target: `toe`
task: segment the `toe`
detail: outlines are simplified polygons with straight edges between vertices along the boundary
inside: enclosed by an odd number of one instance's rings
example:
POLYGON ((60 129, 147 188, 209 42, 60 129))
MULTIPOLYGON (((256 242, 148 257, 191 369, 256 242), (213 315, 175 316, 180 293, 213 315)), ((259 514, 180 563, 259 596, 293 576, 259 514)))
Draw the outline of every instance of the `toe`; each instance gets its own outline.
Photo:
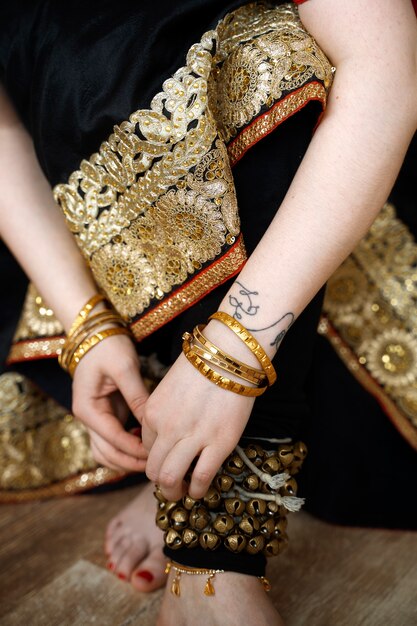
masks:
POLYGON ((162 587, 166 584, 167 575, 165 574, 166 558, 163 554, 161 548, 159 547, 153 550, 145 559, 141 561, 133 572, 131 578, 131 582, 134 588, 140 591, 145 592, 153 591, 162 587))

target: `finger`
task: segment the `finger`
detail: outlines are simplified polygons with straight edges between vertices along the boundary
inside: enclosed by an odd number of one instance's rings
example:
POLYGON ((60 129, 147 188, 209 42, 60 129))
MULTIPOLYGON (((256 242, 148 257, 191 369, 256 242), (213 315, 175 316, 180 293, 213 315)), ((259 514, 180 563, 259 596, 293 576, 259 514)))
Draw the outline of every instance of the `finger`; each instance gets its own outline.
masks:
POLYGON ((160 487, 163 494, 168 500, 178 500, 185 494, 187 487, 184 479, 193 461, 199 452, 198 444, 188 439, 182 439, 170 449, 167 454, 161 465, 157 482, 160 487))
POLYGON ((131 365, 126 367, 114 381, 120 391, 131 411, 141 424, 143 415, 143 408, 149 396, 149 393, 140 375, 139 370, 137 367, 131 365))
POLYGON ((96 437, 94 441, 95 446, 98 451, 105 460, 107 465, 119 470, 126 471, 142 472, 145 468, 146 460, 140 459, 135 459, 130 456, 123 453, 113 447, 106 441, 97 437, 96 437))
POLYGON ((111 401, 107 398, 100 398, 85 402, 81 412, 76 412, 76 407, 74 407, 74 412, 88 427, 99 435, 104 440, 125 454, 137 459, 146 458, 147 453, 140 439, 136 436, 124 430, 123 426, 111 410, 111 401))
POLYGON ((191 497, 195 499, 200 499, 207 493, 208 489, 218 470, 226 458, 228 453, 224 454, 224 449, 220 449, 215 446, 211 445, 204 448, 201 453, 191 476, 191 481, 188 492, 191 497))
POLYGON ((105 457, 100 451, 98 447, 95 443, 91 442, 90 446, 93 458, 98 464, 108 468, 113 469, 121 472, 121 468, 117 466, 113 466, 105 457))

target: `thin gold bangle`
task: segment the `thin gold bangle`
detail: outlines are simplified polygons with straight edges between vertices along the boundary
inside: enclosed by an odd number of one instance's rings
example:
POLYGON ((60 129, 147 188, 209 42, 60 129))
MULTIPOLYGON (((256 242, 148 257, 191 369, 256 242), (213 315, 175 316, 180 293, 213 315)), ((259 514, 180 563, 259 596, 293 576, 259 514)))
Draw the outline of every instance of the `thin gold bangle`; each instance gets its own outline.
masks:
MULTIPOLYGON (((248 375, 248 379, 241 374, 237 374, 249 382, 259 385, 259 383, 264 383, 266 375, 263 370, 259 370, 248 365, 236 359, 213 344, 202 332, 206 325, 201 324, 196 326, 193 331, 193 335, 196 341, 203 345, 205 349, 210 351, 210 353, 216 357, 221 359, 229 364, 233 368, 239 369, 244 374, 248 375)), ((230 371, 236 373, 232 368, 230 371)))
POLYGON ((204 376, 211 382, 220 387, 233 392, 237 394, 249 397, 256 397, 262 395, 268 387, 255 387, 253 388, 236 382, 215 372, 206 362, 194 353, 189 342, 183 335, 183 342, 182 347, 184 354, 190 363, 204 376))
POLYGON ((67 370, 73 354, 81 343, 83 341, 84 341, 93 330, 110 323, 120 326, 124 326, 124 324, 118 315, 118 314, 113 311, 107 309, 87 318, 75 331, 72 335, 67 337, 58 357, 58 362, 63 369, 67 370))
POLYGON ((95 346, 106 338, 116 335, 130 335, 130 331, 124 327, 117 327, 115 328, 111 328, 100 331, 89 337, 83 342, 80 345, 74 354, 69 365, 68 370, 69 374, 73 376, 77 366, 83 357, 95 346))
POLYGON ((239 322, 234 318, 225 312, 217 311, 209 317, 209 320, 214 319, 219 321, 226 325, 231 330, 245 343, 259 361, 268 379, 269 385, 271 385, 275 382, 277 377, 275 369, 271 361, 262 347, 252 334, 239 322))
POLYGON ((104 295, 100 294, 95 294, 90 298, 82 308, 75 319, 68 332, 67 335, 70 336, 73 334, 89 315, 92 309, 100 302, 106 299, 104 295))
POLYGON ((204 360, 218 367, 223 370, 236 375, 246 381, 253 384, 257 387, 264 386, 267 382, 266 376, 262 371, 262 377, 258 378, 251 376, 249 372, 244 371, 238 366, 235 364, 233 365, 223 359, 218 354, 214 354, 210 352, 204 347, 197 344, 194 337, 190 333, 186 333, 182 336, 189 341, 192 349, 195 354, 204 360))

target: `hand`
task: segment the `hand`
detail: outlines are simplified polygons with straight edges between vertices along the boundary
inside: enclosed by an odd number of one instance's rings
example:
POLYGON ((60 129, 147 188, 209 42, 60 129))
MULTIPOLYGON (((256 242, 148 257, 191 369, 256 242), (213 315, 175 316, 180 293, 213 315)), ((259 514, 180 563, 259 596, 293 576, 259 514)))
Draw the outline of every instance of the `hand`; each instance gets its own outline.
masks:
POLYGON ((188 492, 192 497, 197 499, 204 496, 219 467, 238 442, 247 422, 253 406, 254 398, 248 398, 218 387, 208 380, 189 363, 182 353, 144 405, 142 431, 143 443, 149 451, 146 472, 149 479, 159 484, 164 495, 170 500, 178 500, 185 492, 184 477, 188 471, 193 460, 198 457, 192 476, 188 492))
POLYGON ((89 431, 93 456, 97 462, 111 468, 134 471, 143 471, 146 464, 147 453, 140 438, 133 434, 125 431, 123 427, 127 419, 130 410, 141 423, 143 407, 149 395, 139 373, 139 360, 131 339, 123 335, 116 335, 105 339, 88 352, 82 359, 75 370, 73 385, 73 412, 87 427, 89 431))

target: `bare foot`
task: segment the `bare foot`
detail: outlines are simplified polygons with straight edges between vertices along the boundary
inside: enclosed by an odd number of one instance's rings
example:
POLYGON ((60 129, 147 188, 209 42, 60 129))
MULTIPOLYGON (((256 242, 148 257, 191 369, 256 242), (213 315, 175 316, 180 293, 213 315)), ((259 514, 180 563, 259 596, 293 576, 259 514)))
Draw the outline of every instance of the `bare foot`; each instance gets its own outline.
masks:
POLYGON ((282 619, 276 610, 260 582, 256 577, 229 572, 216 575, 214 582, 215 596, 205 596, 203 592, 206 579, 203 575, 193 576, 182 575, 180 582, 181 593, 180 597, 173 595, 170 590, 172 580, 175 574, 171 570, 158 618, 157 626, 193 626, 197 623, 201 626, 240 626, 244 624, 248 626, 284 626, 282 619))
POLYGON ((107 528, 105 544, 105 550, 108 557, 108 568, 123 580, 129 580, 134 587, 140 591, 145 592, 153 591, 163 586, 167 580, 164 571, 167 559, 162 553, 163 541, 163 532, 155 525, 156 501, 153 495, 154 485, 148 482, 134 500, 115 517, 111 521, 107 528))

